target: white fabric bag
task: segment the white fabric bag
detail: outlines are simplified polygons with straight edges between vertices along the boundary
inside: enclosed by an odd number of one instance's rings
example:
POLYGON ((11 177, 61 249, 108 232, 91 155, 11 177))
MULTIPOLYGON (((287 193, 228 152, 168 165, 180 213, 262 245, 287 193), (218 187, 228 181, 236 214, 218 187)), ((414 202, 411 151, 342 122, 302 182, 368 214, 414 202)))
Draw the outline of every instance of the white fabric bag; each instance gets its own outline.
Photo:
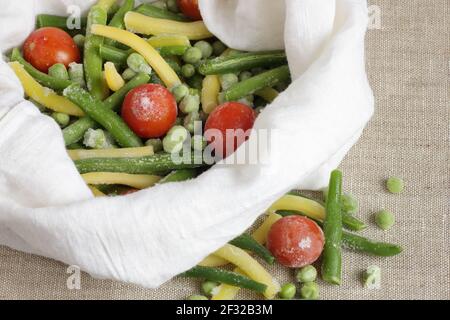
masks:
MULTIPOLYGON (((94 277, 120 280, 154 288, 195 265, 206 256, 242 232, 277 199, 292 188, 317 189, 326 186, 330 169, 335 168, 358 138, 373 112, 373 96, 366 77, 364 58, 364 39, 368 14, 365 0, 200 0, 202 14, 209 29, 231 47, 244 50, 286 49, 293 78, 293 84, 273 102, 258 118, 254 129, 273 129, 272 144, 263 165, 216 166, 193 181, 162 185, 124 197, 94 199, 66 153, 60 130, 53 120, 41 114, 35 106, 24 100, 20 83, 4 61, 0 61, 0 244, 79 266, 94 277)), ((34 28, 34 17, 39 13, 66 14, 67 5, 76 4, 86 11, 94 1, 76 0, 3 0, 0 15, 0 49, 3 54, 15 46, 20 46, 34 28)))

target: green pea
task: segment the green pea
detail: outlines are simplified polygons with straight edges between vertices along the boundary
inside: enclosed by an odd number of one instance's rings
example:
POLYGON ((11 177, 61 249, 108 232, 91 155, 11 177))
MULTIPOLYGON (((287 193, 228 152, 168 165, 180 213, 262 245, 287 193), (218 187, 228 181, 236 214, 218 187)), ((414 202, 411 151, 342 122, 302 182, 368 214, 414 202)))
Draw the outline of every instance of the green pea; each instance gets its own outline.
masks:
POLYGON ((179 105, 179 109, 184 113, 187 114, 194 112, 198 112, 200 108, 200 99, 198 95, 188 95, 183 98, 183 99, 179 105))
POLYGON ((209 299, 205 296, 201 295, 193 295, 188 297, 187 296, 187 300, 207 300, 209 299))
POLYGON ((348 193, 344 193, 341 198, 342 208, 346 213, 353 214, 357 212, 359 207, 359 206, 358 202, 354 196, 348 193))
POLYGON ((159 152, 163 150, 163 146, 162 141, 161 139, 149 139, 145 144, 148 146, 152 146, 153 148, 154 153, 155 153, 159 152))
POLYGON ((203 41, 199 41, 193 46, 199 49, 202 53, 202 58, 205 59, 209 58, 213 53, 213 48, 211 45, 211 44, 206 41, 202 40, 203 41))
POLYGON ((363 281, 364 283, 364 287, 368 289, 379 289, 381 286, 381 271, 380 267, 373 265, 374 266, 369 266, 365 272, 364 273, 363 281))
POLYGON ((280 291, 279 293, 279 297, 282 299, 286 299, 288 300, 293 299, 296 293, 296 288, 294 284, 290 283, 287 283, 282 286, 280 291))
POLYGON ((304 284, 303 285, 300 290, 300 294, 301 298, 311 300, 315 300, 319 298, 319 288, 316 282, 308 282, 304 284))
POLYGON ((213 50, 214 55, 216 56, 220 56, 227 48, 227 46, 223 43, 221 41, 217 40, 212 44, 213 50))
POLYGON ((232 73, 228 73, 230 74, 224 74, 220 76, 220 82, 223 90, 225 91, 227 90, 235 84, 239 82, 239 79, 237 75, 232 73))
POLYGON ((395 222, 395 218, 393 214, 388 211, 384 210, 381 210, 375 214, 375 221, 379 228, 380 227, 384 231, 388 230, 393 226, 395 222))
POLYGON ((386 182, 386 186, 389 192, 395 194, 401 193, 404 189, 404 182, 401 178, 395 177, 389 177, 386 182))
POLYGON ((210 281, 206 281, 202 283, 202 290, 206 296, 212 296, 213 294, 214 289, 218 287, 220 284, 216 282, 210 281))
POLYGON ((188 78, 190 78, 195 75, 196 71, 195 67, 191 64, 185 64, 181 69, 181 73, 183 77, 188 78))
POLYGON ((176 125, 168 132, 166 136, 163 140, 163 147, 165 152, 170 153, 177 153, 181 151, 183 147, 184 142, 185 142, 189 135, 189 133, 184 127, 177 125, 176 125))
POLYGON ((59 126, 63 128, 67 126, 69 124, 70 120, 70 116, 64 113, 55 112, 53 113, 52 114, 52 118, 57 122, 59 126))
POLYGON ((186 85, 182 84, 181 84, 174 86, 171 90, 171 91, 175 98, 178 104, 179 103, 183 100, 183 98, 189 94, 189 89, 186 85))
POLYGON ((300 269, 299 270, 296 276, 298 282, 303 283, 313 282, 316 280, 317 276, 317 271, 315 267, 311 265, 306 265, 308 266, 305 266, 300 269))
POLYGON ((183 60, 187 63, 191 64, 195 64, 201 60, 202 58, 202 52, 199 48, 193 47, 192 47, 188 49, 183 56, 183 60))

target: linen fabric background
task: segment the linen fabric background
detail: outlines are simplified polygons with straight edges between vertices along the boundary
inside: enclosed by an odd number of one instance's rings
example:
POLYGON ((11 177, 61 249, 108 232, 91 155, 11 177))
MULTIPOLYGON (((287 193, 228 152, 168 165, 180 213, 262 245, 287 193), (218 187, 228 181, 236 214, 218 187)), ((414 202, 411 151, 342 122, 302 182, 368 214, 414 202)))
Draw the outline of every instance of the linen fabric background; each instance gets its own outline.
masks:
MULTIPOLYGON (((321 282, 321 296, 325 299, 450 299, 450 273, 449 200, 450 188, 449 155, 449 59, 449 26, 450 6, 448 0, 371 0, 370 4, 381 10, 381 28, 369 31, 366 44, 368 74, 375 93, 377 109, 374 117, 360 142, 349 154, 341 166, 345 173, 345 189, 355 194, 360 201, 360 217, 369 222, 371 226, 364 234, 370 237, 402 244, 406 250, 398 257, 383 259, 346 251, 344 259, 344 283, 341 287, 329 286, 321 282), (370 264, 379 264, 383 271, 382 289, 378 290, 367 290, 361 287, 360 277, 362 270, 370 264), (386 208, 396 213, 397 223, 390 232, 382 232, 373 226, 372 213, 382 208, 386 208), (391 175, 404 177, 407 185, 405 192, 400 195, 387 195, 382 180, 391 175)), ((49 259, 22 253, 3 247, 0 251, 0 298, 19 299, 178 299, 200 291, 199 282, 176 278, 156 291, 109 280, 96 280, 86 274, 82 275, 81 290, 68 290, 66 284, 67 276, 67 266, 49 259)), ((293 272, 277 265, 269 270, 281 281, 292 281, 293 272)), ((240 298, 256 298, 249 291, 241 291, 240 298)))

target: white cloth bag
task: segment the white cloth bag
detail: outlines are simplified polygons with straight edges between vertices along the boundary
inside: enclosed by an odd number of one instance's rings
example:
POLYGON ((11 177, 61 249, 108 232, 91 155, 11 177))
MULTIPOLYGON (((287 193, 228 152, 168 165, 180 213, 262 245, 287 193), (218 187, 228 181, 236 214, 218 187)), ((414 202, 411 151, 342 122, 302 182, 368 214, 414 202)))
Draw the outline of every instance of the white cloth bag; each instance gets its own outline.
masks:
MULTIPOLYGON (((255 129, 273 129, 272 143, 264 165, 216 166, 195 180, 181 183, 161 185, 126 197, 94 199, 66 153, 60 130, 53 120, 39 113, 36 107, 23 99, 23 91, 18 80, 4 61, 0 61, 0 244, 19 250, 44 256, 78 266, 95 277, 119 280, 153 288, 195 265, 203 258, 246 229, 274 201, 292 188, 315 189, 326 186, 330 169, 335 168, 358 138, 373 112, 373 96, 366 77, 364 58, 364 39, 368 14, 365 0, 200 0, 201 11, 210 30, 231 47, 244 50, 286 49, 293 78, 293 84, 273 102, 258 118, 255 129)), ((39 13, 66 14, 67 5, 76 4, 86 11, 94 1, 70 0, 3 0, 0 15, 0 47, 2 54, 22 43, 34 27, 34 16, 39 13)))

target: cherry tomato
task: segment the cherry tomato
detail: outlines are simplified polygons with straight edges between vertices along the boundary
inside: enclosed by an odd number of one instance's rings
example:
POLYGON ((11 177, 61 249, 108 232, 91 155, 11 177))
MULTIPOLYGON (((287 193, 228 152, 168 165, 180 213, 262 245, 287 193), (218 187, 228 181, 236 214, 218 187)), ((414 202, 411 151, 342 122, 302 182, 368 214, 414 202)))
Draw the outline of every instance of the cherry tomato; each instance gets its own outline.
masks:
POLYGON ((238 131, 236 131, 236 135, 230 135, 229 131, 227 135, 227 130, 236 130, 241 129, 245 132, 253 127, 256 117, 255 113, 252 108, 244 104, 235 102, 228 102, 217 107, 209 116, 205 125, 205 133, 209 143, 211 143, 216 152, 222 152, 222 155, 228 156, 234 152, 244 141, 248 139, 248 135, 243 139, 238 139, 238 131), (214 130, 212 129, 218 130, 222 138, 216 140, 212 131, 208 132, 208 130, 214 130), (233 147, 231 150, 227 150, 227 146, 228 144, 233 147), (230 139, 234 139, 234 141, 226 141, 230 139))
POLYGON ((287 267, 296 268, 311 264, 318 259, 322 252, 325 240, 324 235, 320 227, 313 221, 305 217, 299 216, 288 216, 277 221, 270 229, 267 240, 267 247, 276 258, 279 263, 287 267))
POLYGON ((23 50, 25 59, 36 68, 41 71, 47 73, 49 68, 56 63, 63 63, 67 68, 69 64, 73 62, 80 63, 80 52, 76 44, 70 35, 61 29, 52 27, 44 27, 35 31, 26 39, 23 50))
POLYGON ((143 138, 158 138, 164 136, 172 127, 176 121, 178 111, 176 101, 173 95, 164 86, 157 84, 144 84, 134 89, 127 94, 122 107, 122 117, 131 129, 139 136, 143 138))
POLYGON ((193 20, 202 20, 202 18, 201 13, 199 9, 198 0, 177 0, 178 6, 183 13, 185 15, 193 20))

